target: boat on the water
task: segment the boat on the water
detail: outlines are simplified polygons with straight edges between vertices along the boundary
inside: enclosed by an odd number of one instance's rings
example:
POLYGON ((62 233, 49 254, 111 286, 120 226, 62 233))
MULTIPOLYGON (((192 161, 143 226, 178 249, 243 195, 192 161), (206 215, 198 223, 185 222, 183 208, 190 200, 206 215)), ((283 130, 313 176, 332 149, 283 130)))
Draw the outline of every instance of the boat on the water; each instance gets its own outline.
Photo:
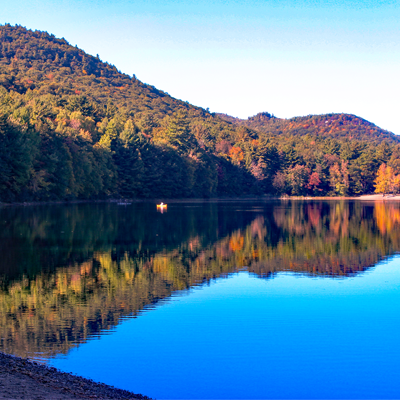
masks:
POLYGON ((159 204, 157 204, 157 209, 164 210, 168 209, 167 208, 167 204, 161 203, 159 204))

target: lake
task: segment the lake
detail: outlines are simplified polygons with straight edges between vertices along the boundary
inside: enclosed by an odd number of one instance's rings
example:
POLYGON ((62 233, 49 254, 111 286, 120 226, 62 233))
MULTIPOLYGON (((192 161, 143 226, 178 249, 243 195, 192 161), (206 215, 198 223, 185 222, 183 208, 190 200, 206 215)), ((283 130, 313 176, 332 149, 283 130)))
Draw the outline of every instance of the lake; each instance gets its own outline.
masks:
POLYGON ((154 203, 136 203, 124 205, 105 203, 0 208, 0 315, 0 351, 32 359, 99 381, 159 399, 289 399, 298 398, 355 399, 398 398, 400 393, 400 318, 400 203, 346 201, 261 201, 171 202, 165 212, 158 211, 154 203))

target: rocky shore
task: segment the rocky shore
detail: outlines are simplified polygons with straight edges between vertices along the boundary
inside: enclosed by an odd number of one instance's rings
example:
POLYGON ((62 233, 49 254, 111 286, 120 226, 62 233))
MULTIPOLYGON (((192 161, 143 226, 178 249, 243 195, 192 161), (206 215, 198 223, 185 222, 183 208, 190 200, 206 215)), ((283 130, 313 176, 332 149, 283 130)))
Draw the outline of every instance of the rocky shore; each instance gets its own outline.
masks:
POLYGON ((56 400, 79 399, 149 399, 148 397, 120 389, 67 373, 62 372, 54 368, 46 366, 20 358, 5 354, 0 352, 0 399, 56 400))

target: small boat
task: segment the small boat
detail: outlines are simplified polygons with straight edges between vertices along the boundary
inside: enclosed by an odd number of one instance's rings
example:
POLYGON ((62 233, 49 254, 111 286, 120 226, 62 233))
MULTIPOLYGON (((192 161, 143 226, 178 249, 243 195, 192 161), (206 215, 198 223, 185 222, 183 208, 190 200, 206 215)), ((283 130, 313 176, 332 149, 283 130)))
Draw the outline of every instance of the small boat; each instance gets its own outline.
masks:
POLYGON ((165 209, 167 208, 167 204, 161 203, 159 204, 157 204, 157 209, 165 209))

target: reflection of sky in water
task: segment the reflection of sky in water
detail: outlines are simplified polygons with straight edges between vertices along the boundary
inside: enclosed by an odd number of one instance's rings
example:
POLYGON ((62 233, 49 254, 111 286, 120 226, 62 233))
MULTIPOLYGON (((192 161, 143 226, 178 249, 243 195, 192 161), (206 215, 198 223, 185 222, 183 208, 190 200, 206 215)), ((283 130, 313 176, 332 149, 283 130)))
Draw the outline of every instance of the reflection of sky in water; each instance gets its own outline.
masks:
POLYGON ((59 356, 49 363, 55 367, 160 399, 166 398, 398 398, 400 391, 399 372, 400 347, 398 336, 400 329, 400 258, 396 256, 364 274, 342 279, 313 278, 287 273, 280 273, 272 280, 261 280, 245 271, 213 282, 209 286, 197 287, 173 297, 134 319, 124 320, 114 331, 71 350, 67 357, 59 356))

